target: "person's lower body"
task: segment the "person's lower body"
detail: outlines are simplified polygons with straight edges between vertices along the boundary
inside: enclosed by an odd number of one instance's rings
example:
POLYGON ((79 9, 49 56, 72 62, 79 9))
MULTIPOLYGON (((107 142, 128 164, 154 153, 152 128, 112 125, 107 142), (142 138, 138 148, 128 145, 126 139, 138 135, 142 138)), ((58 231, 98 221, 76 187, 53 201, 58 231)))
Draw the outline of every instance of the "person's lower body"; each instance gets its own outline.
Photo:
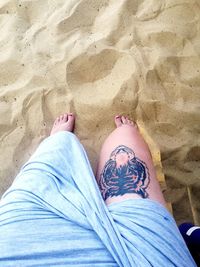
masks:
POLYGON ((75 118, 73 114, 64 114, 56 119, 50 137, 43 141, 35 153, 25 165, 11 187, 4 195, 0 207, 0 230, 5 233, 0 238, 1 253, 0 259, 6 267, 13 264, 5 264, 15 261, 20 260, 20 266, 32 266, 36 264, 43 266, 55 266, 55 262, 61 266, 111 266, 175 266, 186 267, 195 265, 180 235, 173 219, 164 206, 165 202, 159 187, 148 146, 141 137, 135 124, 126 118, 119 116, 115 118, 117 129, 113 131, 104 144, 101 151, 96 177, 98 185, 93 174, 86 154, 78 140, 72 132, 74 126, 75 118), (13 237, 16 243, 20 243, 20 247, 14 253, 12 242, 13 237))
MULTIPOLYGON (((166 204, 158 182, 150 151, 146 143, 142 137, 136 124, 124 116, 116 116, 115 119, 116 129, 108 136, 103 145, 101 150, 96 174, 96 178, 100 188, 103 197, 106 203, 109 204, 125 200, 125 199, 146 198, 154 200, 165 206, 166 204)), ((68 131, 72 132, 74 128, 75 118, 73 114, 64 114, 56 119, 51 134, 61 131, 68 131)))

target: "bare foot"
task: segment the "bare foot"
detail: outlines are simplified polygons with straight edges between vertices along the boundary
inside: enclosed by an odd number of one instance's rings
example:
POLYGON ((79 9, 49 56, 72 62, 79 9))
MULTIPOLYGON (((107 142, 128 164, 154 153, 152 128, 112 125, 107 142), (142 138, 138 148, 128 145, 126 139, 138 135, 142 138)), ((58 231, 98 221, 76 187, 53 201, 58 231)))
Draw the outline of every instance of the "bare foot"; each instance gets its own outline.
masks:
POLYGON ((75 118, 74 114, 70 113, 66 113, 58 117, 57 118, 55 121, 50 135, 54 134, 60 131, 66 131, 73 132, 75 122, 75 118))
POLYGON ((116 116, 115 117, 115 123, 117 127, 118 129, 118 127, 126 125, 127 126, 131 126, 135 128, 137 128, 137 124, 129 119, 129 118, 124 116, 118 115, 116 116))

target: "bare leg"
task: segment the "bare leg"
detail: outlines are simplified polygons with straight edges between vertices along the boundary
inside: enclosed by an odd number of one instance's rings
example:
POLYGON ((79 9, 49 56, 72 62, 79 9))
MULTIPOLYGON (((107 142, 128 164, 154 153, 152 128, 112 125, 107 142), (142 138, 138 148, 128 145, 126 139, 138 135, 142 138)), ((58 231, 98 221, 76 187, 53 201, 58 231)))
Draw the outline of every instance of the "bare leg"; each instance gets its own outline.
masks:
POLYGON ((119 202, 126 199, 147 198, 157 201, 166 207, 165 201, 158 182, 156 178, 156 174, 151 155, 148 146, 140 134, 136 124, 128 119, 127 117, 121 116, 115 116, 115 123, 117 128, 111 133, 103 144, 98 165, 96 178, 100 188, 101 192, 106 204, 110 204, 115 202, 119 202))

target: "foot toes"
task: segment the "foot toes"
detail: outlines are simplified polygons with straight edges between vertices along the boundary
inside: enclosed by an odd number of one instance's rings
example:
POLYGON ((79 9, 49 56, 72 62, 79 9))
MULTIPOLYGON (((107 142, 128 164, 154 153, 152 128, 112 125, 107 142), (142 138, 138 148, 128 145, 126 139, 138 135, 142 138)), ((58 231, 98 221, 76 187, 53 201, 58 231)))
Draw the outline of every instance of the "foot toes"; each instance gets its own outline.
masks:
POLYGON ((68 120, 68 114, 66 112, 63 116, 63 122, 67 122, 68 120))
POLYGON ((133 121, 128 118, 127 119, 127 124, 133 126, 137 128, 137 124, 133 121))
POLYGON ((115 118, 115 123, 117 127, 118 127, 125 124, 125 125, 129 125, 134 126, 135 124, 133 121, 129 120, 129 118, 125 116, 121 116, 117 115, 115 118))
POLYGON ((58 117, 57 118, 54 123, 54 125, 51 132, 51 135, 56 133, 60 131, 67 131, 72 132, 74 129, 75 119, 75 115, 72 113, 64 113, 64 114, 58 117))
POLYGON ((68 116, 68 120, 69 122, 73 122, 75 119, 75 115, 73 113, 69 113, 68 116))
POLYGON ((124 116, 122 116, 121 119, 123 124, 127 124, 127 118, 124 116))
POLYGON ((132 125, 134 124, 133 121, 132 121, 127 118, 127 124, 132 125))
POLYGON ((115 123, 117 127, 121 126, 122 125, 121 116, 117 115, 116 117, 115 115, 115 123))
POLYGON ((130 121, 128 117, 126 116, 125 115, 126 123, 127 124, 129 124, 130 121))
POLYGON ((59 123, 60 119, 60 117, 57 117, 54 123, 54 125, 57 125, 59 123))

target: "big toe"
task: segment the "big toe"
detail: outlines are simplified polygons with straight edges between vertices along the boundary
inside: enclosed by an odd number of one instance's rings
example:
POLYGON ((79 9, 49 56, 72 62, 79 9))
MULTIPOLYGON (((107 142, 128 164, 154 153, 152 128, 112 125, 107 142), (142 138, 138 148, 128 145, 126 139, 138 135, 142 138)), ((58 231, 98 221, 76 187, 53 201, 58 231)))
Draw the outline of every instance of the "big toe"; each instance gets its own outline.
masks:
POLYGON ((115 115, 115 123, 117 127, 120 127, 122 124, 121 116, 117 115, 116 117, 115 115))
POLYGON ((73 113, 69 113, 68 116, 68 121, 67 119, 68 124, 72 127, 74 126, 75 119, 75 115, 73 113))
POLYGON ((68 121, 68 115, 69 114, 65 113, 62 118, 62 119, 64 123, 68 121))

